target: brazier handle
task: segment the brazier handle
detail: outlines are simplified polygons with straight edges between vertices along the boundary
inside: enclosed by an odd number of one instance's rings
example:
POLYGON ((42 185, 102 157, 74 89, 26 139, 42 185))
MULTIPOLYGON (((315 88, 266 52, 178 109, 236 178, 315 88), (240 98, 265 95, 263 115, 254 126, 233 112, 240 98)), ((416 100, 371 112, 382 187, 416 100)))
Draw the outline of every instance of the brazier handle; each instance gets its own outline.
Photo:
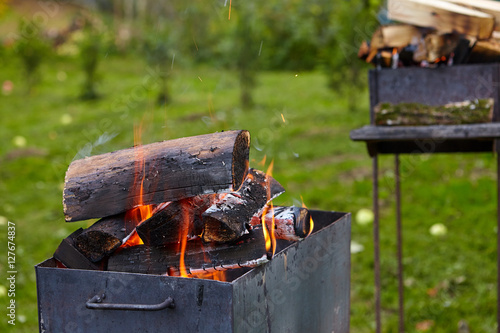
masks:
POLYGON ((86 302, 86 307, 89 309, 114 310, 124 310, 147 311, 154 311, 161 310, 166 308, 175 309, 175 304, 173 297, 167 297, 163 302, 156 304, 131 304, 109 303, 102 303, 103 299, 105 298, 105 294, 100 295, 96 295, 86 302))

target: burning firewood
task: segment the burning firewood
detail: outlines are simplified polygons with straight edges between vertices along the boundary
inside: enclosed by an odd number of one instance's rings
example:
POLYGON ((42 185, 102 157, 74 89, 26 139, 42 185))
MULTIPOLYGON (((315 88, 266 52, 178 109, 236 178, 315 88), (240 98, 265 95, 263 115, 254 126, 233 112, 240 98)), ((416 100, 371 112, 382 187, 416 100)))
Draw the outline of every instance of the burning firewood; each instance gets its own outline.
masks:
POLYGON ((136 229, 138 234, 146 245, 157 246, 162 246, 168 243, 180 242, 183 227, 188 229, 186 233, 189 238, 200 235, 202 232, 203 227, 201 214, 206 210, 215 202, 218 197, 217 193, 212 195, 203 195, 177 201, 160 204, 153 212, 153 216, 140 224, 136 229))
POLYGON ((244 180, 248 169, 248 161, 250 138, 248 131, 230 131, 184 138, 150 144, 90 157, 72 162, 67 171, 63 196, 64 213, 66 221, 75 221, 93 218, 98 218, 118 214, 131 209, 137 205, 137 197, 142 190, 141 200, 144 205, 161 203, 209 193, 228 192, 239 188, 244 180))
POLYGON ((395 25, 390 25, 380 26, 374 33, 371 40, 369 53, 366 59, 367 62, 372 62, 374 58, 381 49, 393 49, 395 48, 400 49, 410 44, 415 44, 422 38, 422 34, 420 30, 414 26, 402 24, 397 24, 395 25))
POLYGON ((247 232, 252 216, 260 214, 268 202, 269 202, 284 192, 284 188, 273 178, 260 171, 254 169, 250 169, 247 177, 241 188, 238 191, 229 193, 205 211, 202 215, 204 227, 202 237, 205 242, 227 242, 236 240, 247 232))
MULTIPOLYGON (((274 219, 274 234, 276 239, 280 239, 292 241, 297 241, 307 236, 312 230, 313 226, 311 223, 311 218, 308 209, 299 207, 291 206, 293 207, 275 207, 271 210, 269 210, 265 216, 265 222, 267 226, 271 226, 274 219)), ((253 216, 250 224, 256 229, 262 228, 262 216, 253 216)))
POLYGON ((450 55, 456 48, 460 40, 460 36, 457 33, 447 34, 429 33, 425 37, 426 60, 431 63, 438 61, 442 59, 446 60, 450 55))
POLYGON ((108 256, 122 245, 123 241, 132 233, 135 227, 135 221, 127 217, 126 213, 113 216, 101 219, 88 228, 82 231, 75 239, 75 245, 87 258, 93 262, 99 261, 108 256))
POLYGON ((181 254, 177 244, 169 244, 163 247, 152 247, 141 245, 124 249, 114 254, 109 258, 107 269, 111 271, 131 272, 149 274, 165 274, 176 275, 180 272, 181 275, 185 276, 218 270, 224 270, 233 268, 248 267, 255 267, 268 261, 265 245, 265 240, 262 232, 250 232, 235 243, 229 243, 219 244, 213 243, 204 245, 199 241, 191 241, 187 242, 186 249, 183 256, 185 268, 179 266, 181 254))
POLYGON ((77 269, 98 270, 99 266, 93 263, 76 248, 74 240, 76 237, 82 233, 83 229, 81 227, 63 240, 58 247, 54 253, 53 257, 60 262, 67 268, 77 269))

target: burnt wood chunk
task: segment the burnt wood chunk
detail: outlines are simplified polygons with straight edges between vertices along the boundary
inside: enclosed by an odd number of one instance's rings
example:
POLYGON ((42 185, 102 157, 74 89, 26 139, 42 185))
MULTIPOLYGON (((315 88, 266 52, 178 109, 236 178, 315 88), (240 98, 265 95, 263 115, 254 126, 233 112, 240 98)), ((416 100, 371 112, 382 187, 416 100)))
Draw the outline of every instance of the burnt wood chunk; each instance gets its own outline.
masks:
POLYGON ((201 235, 203 227, 201 214, 214 203, 218 194, 211 194, 209 195, 202 195, 177 201, 169 202, 158 205, 151 217, 140 224, 136 229, 139 236, 145 245, 158 246, 162 246, 168 243, 181 242, 180 236, 184 234, 189 238, 201 235), (183 228, 187 228, 187 232, 183 233, 183 228))
POLYGON ((250 224, 252 216, 260 214, 268 202, 269 202, 284 192, 284 188, 273 178, 260 171, 254 169, 250 169, 246 179, 242 186, 238 191, 227 194, 220 200, 207 209, 202 215, 204 227, 202 237, 205 242, 225 242, 234 241, 247 232, 247 228, 250 224))
POLYGON ((64 265, 68 268, 75 269, 98 270, 101 268, 98 265, 92 262, 86 257, 75 247, 74 238, 81 234, 84 229, 80 228, 74 232, 62 241, 54 253, 53 257, 64 265))
POLYGON ((249 131, 227 131, 148 144, 73 161, 67 170, 63 195, 63 206, 66 222, 115 215, 131 209, 139 204, 139 194, 142 186, 142 204, 146 205, 178 200, 202 194, 228 192, 239 188, 244 180, 248 169, 248 161, 250 142, 249 131))
MULTIPOLYGON (((275 238, 292 241, 297 241, 306 237, 312 230, 311 219, 310 214, 307 208, 304 208, 292 206, 293 207, 275 207, 267 212, 265 216, 265 222, 268 229, 272 224, 274 218, 274 226, 275 238)), ((262 228, 262 215, 260 216, 254 216, 251 221, 251 226, 258 230, 262 228)))
POLYGON ((87 258, 93 262, 99 261, 108 256, 122 245, 123 241, 132 233, 135 227, 135 222, 124 214, 121 214, 101 219, 88 228, 82 231, 75 239, 75 245, 87 258))
MULTIPOLYGON (((268 261, 265 246, 265 240, 262 232, 250 232, 237 242, 233 243, 215 244, 203 244, 200 239, 187 242, 186 249, 184 256, 185 269, 184 273, 190 275, 217 270, 223 270, 232 268, 249 267, 255 267, 268 261)), ((152 247, 141 245, 123 249, 111 256, 108 261, 107 269, 111 271, 130 272, 148 274, 161 274, 178 275, 180 268, 180 246, 173 244, 169 244, 163 247, 152 247)))

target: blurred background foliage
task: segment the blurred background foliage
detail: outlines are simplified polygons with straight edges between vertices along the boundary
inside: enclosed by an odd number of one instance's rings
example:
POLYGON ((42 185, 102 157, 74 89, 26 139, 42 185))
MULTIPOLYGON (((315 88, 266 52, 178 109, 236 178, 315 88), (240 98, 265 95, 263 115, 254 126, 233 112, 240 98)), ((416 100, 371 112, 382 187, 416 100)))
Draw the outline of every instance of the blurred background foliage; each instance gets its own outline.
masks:
MULTIPOLYGON (((382 1, 270 0, 243 1, 233 0, 154 1, 150 0, 0 0, 0 118, 0 246, 6 239, 6 221, 16 222, 17 284, 17 325, 12 328, 1 314, 0 331, 33 332, 38 330, 34 265, 50 257, 63 238, 78 228, 90 226, 94 221, 64 223, 61 201, 65 171, 72 160, 133 146, 133 126, 143 123, 142 143, 146 143, 231 129, 247 129, 252 133, 251 166, 257 167, 265 156, 268 162, 274 159, 274 176, 288 191, 274 202, 279 205, 302 205, 302 201, 311 208, 352 212, 371 207, 371 163, 363 144, 349 141, 349 130, 368 124, 367 65, 356 57, 361 40, 369 40, 378 23, 382 1)), ((473 332, 494 332, 496 295, 496 191, 496 164, 492 154, 402 155, 402 176, 406 310, 407 331, 456 332, 458 323, 465 320, 473 332), (433 226, 443 224, 448 233, 437 235, 429 232, 433 226)), ((397 331, 397 296, 395 246, 393 157, 381 157, 380 178, 383 309, 384 333, 397 331)), ((373 248, 371 224, 352 220, 351 332, 373 332, 373 248)), ((2 305, 9 301, 4 275, 7 257, 0 255, 0 301, 2 305)))
MULTIPOLYGON (((152 66, 161 66, 163 84, 158 97, 163 103, 168 101, 167 79, 168 63, 176 60, 186 65, 202 64, 227 69, 236 69, 240 74, 241 102, 243 107, 252 104, 251 91, 257 83, 255 78, 258 71, 281 70, 302 71, 321 70, 327 75, 329 87, 335 92, 343 92, 354 96, 366 87, 366 64, 356 59, 357 47, 361 41, 368 38, 377 26, 376 15, 381 1, 331 1, 321 0, 305 1, 299 0, 277 1, 214 1, 210 3, 200 0, 187 2, 183 1, 122 0, 110 1, 80 0, 64 1, 64 5, 74 4, 76 9, 68 11, 64 18, 60 20, 63 1, 43 0, 37 3, 32 1, 20 1, 12 6, 25 9, 33 15, 28 21, 25 14, 21 19, 19 28, 0 37, 2 54, 12 51, 11 55, 21 57, 25 66, 28 80, 28 88, 33 85, 37 69, 50 53, 56 56, 80 56, 85 79, 81 96, 85 99, 93 99, 99 96, 95 86, 98 77, 97 70, 100 56, 134 53, 143 58, 152 66), (42 49, 44 45, 53 45, 50 50, 46 47, 42 49), (53 23, 51 15, 58 21, 53 23), (232 24, 226 24, 232 19, 232 24)), ((9 0, 2 0, 0 14, 11 21, 13 15, 7 15, 9 0)))

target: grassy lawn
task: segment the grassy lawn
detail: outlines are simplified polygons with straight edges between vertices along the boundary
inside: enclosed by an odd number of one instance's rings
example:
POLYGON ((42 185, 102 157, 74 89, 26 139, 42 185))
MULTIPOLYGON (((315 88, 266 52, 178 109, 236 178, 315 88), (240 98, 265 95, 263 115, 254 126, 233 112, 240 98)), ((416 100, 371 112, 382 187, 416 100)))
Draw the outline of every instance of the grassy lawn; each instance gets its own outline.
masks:
MULTIPOLYGON (((255 166, 264 156, 275 161, 274 176, 288 191, 276 200, 277 204, 301 204, 301 195, 309 208, 353 212, 371 205, 371 163, 363 144, 349 141, 349 131, 368 123, 368 93, 361 94, 357 111, 348 111, 345 98, 328 91, 325 78, 321 73, 266 72, 259 75, 254 108, 245 111, 239 108, 239 90, 236 73, 213 67, 175 68, 170 80, 173 103, 162 107, 155 106, 154 77, 140 59, 108 56, 100 65, 102 98, 94 102, 81 102, 77 98, 83 77, 75 61, 53 60, 42 68, 42 80, 30 96, 26 95, 19 63, 12 58, 0 73, 0 83, 9 79, 15 84, 12 94, 0 96, 0 215, 16 224, 17 264, 17 326, 8 326, 4 313, 8 297, 1 288, 2 319, 0 325, 1 331, 37 332, 36 291, 34 265, 52 256, 60 241, 75 229, 90 225, 91 221, 65 223, 62 214, 62 187, 67 166, 76 156, 101 153, 133 146, 133 125, 143 123, 143 143, 232 129, 248 129, 252 134, 251 166, 255 166), (18 136, 25 137, 26 145, 20 144, 18 136)), ((414 331, 429 319, 432 332, 456 332, 458 322, 465 319, 473 332, 495 332, 496 288, 496 223, 495 160, 492 154, 402 156, 402 178, 406 314, 408 332, 414 331), (449 230, 443 237, 432 236, 428 230, 434 223, 443 223, 449 230)), ((397 331, 397 307, 393 157, 384 155, 381 159, 380 193, 381 197, 382 293, 384 332, 397 331)), ((353 333, 374 331, 373 298, 373 247, 371 226, 352 223, 352 239, 363 246, 364 250, 352 255, 352 281, 351 324, 353 333)), ((1 285, 5 287, 6 255, 0 257, 1 285)), ((6 223, 0 226, 1 245, 7 241, 6 223)))

